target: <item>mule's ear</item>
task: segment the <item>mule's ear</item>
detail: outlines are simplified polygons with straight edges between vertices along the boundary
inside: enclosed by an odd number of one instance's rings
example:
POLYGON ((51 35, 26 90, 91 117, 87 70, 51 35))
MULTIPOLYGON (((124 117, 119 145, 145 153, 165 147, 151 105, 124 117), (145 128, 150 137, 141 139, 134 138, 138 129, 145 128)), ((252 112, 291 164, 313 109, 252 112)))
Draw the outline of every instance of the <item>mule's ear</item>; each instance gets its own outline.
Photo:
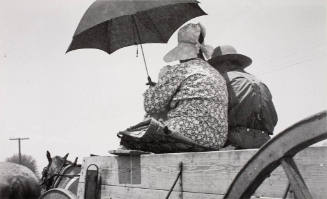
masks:
POLYGON ((65 160, 67 160, 68 155, 70 154, 68 153, 62 158, 65 160))
POLYGON ((51 162, 52 161, 50 152, 48 151, 47 150, 46 154, 48 161, 51 162))
POLYGON ((77 165, 78 157, 76 157, 73 164, 75 167, 77 165))

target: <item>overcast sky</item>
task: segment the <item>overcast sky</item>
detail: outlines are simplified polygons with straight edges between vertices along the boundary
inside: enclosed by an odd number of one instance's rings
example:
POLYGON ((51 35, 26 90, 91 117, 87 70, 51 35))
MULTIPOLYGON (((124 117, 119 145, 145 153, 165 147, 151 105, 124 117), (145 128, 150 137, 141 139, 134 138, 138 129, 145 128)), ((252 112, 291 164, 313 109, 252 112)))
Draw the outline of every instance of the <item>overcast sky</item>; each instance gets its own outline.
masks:
MULTIPOLYGON (((107 150, 116 148, 119 142, 115 133, 142 120, 144 114, 142 94, 146 88, 146 75, 141 57, 136 58, 136 46, 121 49, 110 55, 99 50, 87 49, 65 53, 80 19, 93 0, 35 0, 29 1, 15 0, 7 1, 1 0, 0 15, 0 162, 18 151, 17 142, 7 140, 12 137, 27 137, 31 139, 22 143, 22 152, 36 157, 40 168, 46 165, 45 151, 49 150, 54 154, 63 155, 69 151, 71 160, 76 156, 83 157, 91 154, 108 155, 107 150)), ((206 43, 215 46, 223 44, 233 45, 238 51, 252 58, 254 63, 247 69, 270 87, 279 118, 275 133, 279 132, 285 128, 303 118, 327 108, 327 55, 327 45, 326 0, 253 0, 249 1, 239 0, 200 0, 200 6, 209 14, 191 21, 203 23, 207 30, 206 43)), ((176 45, 176 32, 167 44, 145 44, 144 48, 151 76, 156 81, 159 69, 165 65, 161 58, 176 45)))

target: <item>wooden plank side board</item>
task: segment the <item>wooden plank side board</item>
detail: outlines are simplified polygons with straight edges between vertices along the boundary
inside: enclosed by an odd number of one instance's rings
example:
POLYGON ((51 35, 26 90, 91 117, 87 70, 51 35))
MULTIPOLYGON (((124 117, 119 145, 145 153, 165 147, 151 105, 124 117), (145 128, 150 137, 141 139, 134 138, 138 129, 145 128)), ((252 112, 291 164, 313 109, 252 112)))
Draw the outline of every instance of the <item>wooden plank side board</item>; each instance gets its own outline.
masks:
MULTIPOLYGON (((102 185, 100 194, 100 198, 103 199, 162 199, 166 198, 168 191, 169 190, 159 190, 128 187, 112 186, 102 185)), ((169 199, 182 199, 180 198, 187 199, 223 199, 223 195, 212 194, 200 193, 184 192, 182 193, 177 191, 173 191, 170 196, 169 199)), ((77 196, 78 199, 84 199, 84 194, 83 189, 80 189, 77 196)), ((250 198, 253 199, 280 199, 282 198, 262 197, 254 196, 250 198)), ((84 183, 80 183, 79 187, 84 187, 84 183)), ((287 197, 287 199, 293 199, 293 197, 291 198, 287 197)))
MULTIPOLYGON (((179 163, 183 161, 183 190, 186 192, 211 194, 216 195, 223 195, 235 176, 248 159, 250 159, 257 150, 240 150, 236 151, 228 151, 195 153, 184 153, 152 155, 145 155, 129 157, 130 156, 101 156, 84 158, 80 182, 84 182, 85 167, 90 164, 96 164, 99 166, 102 179, 102 184, 109 187, 136 188, 143 190, 145 189, 160 190, 169 190, 173 183, 179 171, 179 163)), ((294 159, 314 198, 324 198, 327 194, 327 154, 327 147, 309 147, 295 156, 294 159)), ((282 168, 278 167, 271 175, 259 188, 254 195, 269 197, 281 197, 287 185, 287 178, 282 168)), ((178 192, 180 190, 179 183, 177 183, 174 191, 178 192)))
MULTIPOLYGON (((168 192, 167 190, 155 190, 151 189, 135 188, 126 187, 114 186, 102 185, 101 190, 101 194, 100 198, 103 199, 165 199, 166 196, 168 192)), ((222 199, 224 195, 222 195, 199 193, 183 192, 182 194, 184 199, 222 199)), ((181 192, 173 191, 170 196, 169 199, 180 199, 181 197, 181 192)), ((83 190, 79 190, 82 192, 78 194, 81 196, 83 195, 83 190)), ((78 199, 85 199, 82 197, 78 197, 78 199)), ((84 187, 84 183, 80 183, 82 187, 83 185, 84 187)))
MULTIPOLYGON (((206 180, 203 184, 197 184, 197 186, 203 186, 198 189, 207 189, 209 190, 217 188, 207 180, 221 181, 230 180, 237 174, 238 170, 257 150, 246 150, 242 151, 230 151, 216 152, 194 153, 159 154, 157 155, 142 155, 139 162, 137 157, 120 156, 98 157, 86 158, 83 165, 96 164, 101 168, 102 184, 135 187, 159 189, 169 189, 173 183, 179 171, 179 164, 182 160, 184 167, 183 178, 183 182, 189 182, 194 181, 195 183, 206 180), (137 178, 138 176, 134 174, 141 168, 141 179, 139 184, 135 183, 119 183, 127 180, 123 178, 137 178)), ((228 185, 227 184, 221 188, 225 191, 228 185)), ((184 184, 184 189, 188 187, 188 183, 184 184)), ((79 181, 83 182, 83 178, 79 181)), ((179 190, 178 186, 175 190, 179 190)), ((190 186, 193 190, 193 185, 190 186)))

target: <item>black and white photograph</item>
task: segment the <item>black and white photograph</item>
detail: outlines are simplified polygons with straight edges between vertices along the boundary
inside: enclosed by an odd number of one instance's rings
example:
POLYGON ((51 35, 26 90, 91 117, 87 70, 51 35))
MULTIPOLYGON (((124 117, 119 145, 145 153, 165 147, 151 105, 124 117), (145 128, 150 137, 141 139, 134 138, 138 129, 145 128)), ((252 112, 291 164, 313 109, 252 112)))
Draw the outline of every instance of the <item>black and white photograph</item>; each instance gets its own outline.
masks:
POLYGON ((7 1, 1 0, 0 11, 0 199, 323 199, 327 197, 327 0, 102 0, 55 0, 7 1))

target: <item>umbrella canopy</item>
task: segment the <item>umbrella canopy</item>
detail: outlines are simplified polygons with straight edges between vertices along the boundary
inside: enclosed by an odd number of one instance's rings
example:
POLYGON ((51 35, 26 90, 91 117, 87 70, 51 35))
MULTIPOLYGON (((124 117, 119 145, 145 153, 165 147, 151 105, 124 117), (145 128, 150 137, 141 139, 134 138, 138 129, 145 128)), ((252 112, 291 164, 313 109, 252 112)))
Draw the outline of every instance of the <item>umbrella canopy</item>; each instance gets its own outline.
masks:
POLYGON ((198 16, 207 14, 198 6, 198 1, 194 0, 97 0, 91 5, 82 18, 76 30, 67 52, 78 49, 85 48, 94 48, 102 50, 109 54, 123 47, 137 44, 148 43, 166 43, 174 32, 178 28, 187 21, 198 16))

